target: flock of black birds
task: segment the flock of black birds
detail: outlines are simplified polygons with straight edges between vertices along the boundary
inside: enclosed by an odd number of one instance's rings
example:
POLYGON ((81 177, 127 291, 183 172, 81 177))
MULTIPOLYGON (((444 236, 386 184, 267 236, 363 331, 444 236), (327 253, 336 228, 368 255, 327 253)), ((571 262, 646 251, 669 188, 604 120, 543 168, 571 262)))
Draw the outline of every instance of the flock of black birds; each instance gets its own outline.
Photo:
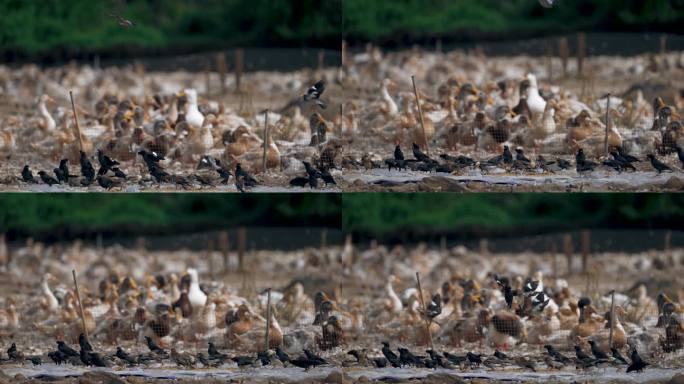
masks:
POLYGON ((334 179, 330 173, 328 169, 322 168, 319 170, 314 167, 308 162, 304 161, 303 163, 305 167, 306 176, 300 176, 296 177, 289 182, 290 186, 304 187, 309 183, 310 188, 314 189, 318 188, 318 179, 320 179, 324 182, 326 187, 331 184, 333 185, 337 185, 334 179))
MULTIPOLYGON (((157 363, 170 359, 179 366, 192 367, 199 361, 204 367, 218 367, 229 360, 237 364, 238 368, 268 366, 276 359, 284 366, 292 365, 306 370, 323 365, 333 365, 329 361, 317 355, 308 349, 303 349, 303 355, 292 358, 278 346, 272 354, 268 351, 259 352, 256 356, 248 355, 230 356, 219 351, 213 343, 209 342, 206 356, 203 352, 198 353, 196 358, 188 354, 179 354, 173 348, 170 353, 158 345, 149 337, 145 337, 149 352, 133 356, 118 345, 115 355, 107 356, 96 352, 82 333, 79 337, 79 352, 72 348, 62 341, 57 341, 57 349, 47 353, 48 357, 57 365, 65 364, 104 367, 111 366, 115 358, 130 367, 142 364, 157 363)), ((381 350, 383 357, 368 357, 366 350, 352 350, 346 353, 353 356, 357 365, 381 368, 391 367, 396 368, 409 367, 435 369, 440 368, 450 369, 485 366, 491 368, 510 363, 524 369, 536 371, 535 363, 527 357, 510 357, 497 349, 490 358, 470 351, 461 356, 447 352, 440 354, 432 349, 426 350, 427 356, 416 355, 406 348, 398 347, 398 356, 390 347, 389 342, 383 342, 381 350)), ((601 351, 593 341, 589 341, 592 355, 585 353, 579 345, 575 346, 575 358, 566 357, 551 345, 545 345, 546 353, 542 358, 549 368, 560 369, 574 364, 577 369, 585 369, 610 365, 627 366, 626 372, 640 372, 650 364, 644 361, 634 348, 631 352, 631 363, 626 360, 617 349, 611 348, 612 356, 601 351)), ((14 342, 7 351, 8 361, 15 362, 31 361, 35 365, 43 364, 40 356, 25 356, 18 349, 14 342)))
MULTIPOLYGON (((50 186, 57 184, 64 184, 75 187, 89 187, 95 180, 104 190, 110 190, 115 187, 120 187, 124 181, 128 179, 127 175, 118 167, 120 163, 106 155, 98 148, 96 157, 100 167, 96 174, 93 164, 84 152, 80 151, 80 181, 76 180, 79 176, 70 173, 68 159, 62 159, 58 167, 53 170, 55 177, 42 170, 37 173, 42 182, 50 186)), ((202 186, 216 186, 216 182, 226 185, 233 174, 217 159, 207 156, 202 157, 197 169, 214 169, 218 175, 218 179, 199 173, 194 173, 188 177, 169 173, 160 165, 160 161, 165 160, 163 156, 153 151, 141 150, 137 153, 144 162, 150 175, 158 184, 171 183, 186 189, 191 188, 195 182, 202 186)), ((244 192, 246 187, 255 187, 259 182, 237 163, 235 169, 234 183, 239 191, 244 192)), ((28 165, 24 165, 21 174, 22 180, 27 183, 38 183, 28 165)))
MULTIPOLYGON (((532 171, 536 169, 551 173, 573 168, 571 162, 560 158, 553 160, 547 160, 540 154, 534 163, 526 157, 523 148, 515 148, 515 157, 509 147, 505 145, 501 154, 482 162, 463 155, 455 156, 440 153, 441 162, 433 159, 426 155, 417 144, 412 144, 413 159, 406 159, 399 144, 395 146, 393 158, 384 159, 384 163, 388 170, 396 169, 399 171, 409 169, 414 171, 452 173, 460 169, 478 166, 483 171, 496 167, 501 167, 517 171, 532 171)), ((628 170, 637 171, 633 164, 642 160, 625 152, 621 146, 610 150, 611 159, 606 159, 600 164, 587 160, 582 148, 579 148, 575 156, 575 168, 578 174, 584 174, 592 172, 599 166, 607 167, 620 173, 628 170)), ((672 168, 657 159, 653 154, 646 155, 653 169, 659 174, 666 171, 674 172, 672 168)), ((679 160, 684 168, 684 149, 676 147, 679 160)), ((372 166, 380 167, 376 163, 372 166)))

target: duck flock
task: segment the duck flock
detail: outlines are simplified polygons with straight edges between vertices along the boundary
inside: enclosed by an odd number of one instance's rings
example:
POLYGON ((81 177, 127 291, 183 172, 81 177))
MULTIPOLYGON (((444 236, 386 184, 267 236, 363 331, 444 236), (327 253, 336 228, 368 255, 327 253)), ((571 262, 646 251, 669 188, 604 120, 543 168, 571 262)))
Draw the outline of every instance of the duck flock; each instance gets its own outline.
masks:
POLYGON ((341 174, 341 155, 346 142, 340 138, 335 105, 340 92, 338 83, 320 79, 335 78, 333 71, 303 71, 288 73, 250 73, 243 76, 245 85, 237 92, 227 79, 225 95, 215 92, 212 98, 202 97, 198 89, 207 93, 213 83, 202 81, 203 76, 184 72, 146 72, 140 68, 121 68, 94 69, 89 66, 71 66, 43 69, 30 65, 15 69, 0 66, 0 152, 3 156, 0 183, 5 190, 116 190, 133 191, 156 188, 193 190, 204 189, 231 191, 267 190, 275 188, 308 191, 319 189, 333 191, 338 190, 335 179, 341 174), (69 97, 70 90, 74 95, 78 127, 69 97))
POLYGON ((593 372, 609 368, 632 373, 653 368, 682 368, 684 349, 684 287, 678 277, 684 268, 684 250, 672 249, 666 256, 656 251, 633 254, 605 253, 594 257, 589 269, 601 272, 594 278, 578 272, 550 278, 550 257, 537 254, 496 254, 486 258, 461 246, 441 251, 421 245, 412 248, 375 246, 361 251, 348 242, 343 247, 309 248, 291 252, 253 251, 247 257, 257 266, 242 273, 219 253, 130 249, 120 247, 90 248, 78 242, 68 245, 46 245, 29 240, 24 246, 12 248, 10 259, 4 242, 1 247, 3 279, 0 315, 0 342, 6 346, 0 354, 0 366, 58 365, 156 368, 265 369, 269 367, 294 367, 312 371, 320 366, 379 368, 408 367, 423 369, 593 372), (79 299, 71 279, 71 268, 77 268, 84 319, 80 318, 79 299), (422 295, 415 284, 416 271, 422 278, 422 295), (253 281, 246 274, 260 276, 253 281))
POLYGON ((406 169, 416 172, 440 172, 457 175, 472 174, 546 176, 557 174, 569 176, 610 177, 626 172, 649 173, 673 172, 680 175, 684 166, 684 132, 681 112, 684 107, 684 53, 628 57, 591 57, 586 60, 584 75, 577 76, 573 61, 563 76, 560 58, 519 56, 507 57, 488 57, 479 51, 468 54, 459 51, 436 53, 418 49, 384 54, 378 47, 368 46, 365 51, 351 55, 344 67, 345 115, 350 130, 364 135, 351 146, 358 171, 386 168, 400 172, 406 169), (403 157, 400 152, 413 150, 415 158, 403 157), (412 79, 415 83, 420 102, 418 110, 412 79))

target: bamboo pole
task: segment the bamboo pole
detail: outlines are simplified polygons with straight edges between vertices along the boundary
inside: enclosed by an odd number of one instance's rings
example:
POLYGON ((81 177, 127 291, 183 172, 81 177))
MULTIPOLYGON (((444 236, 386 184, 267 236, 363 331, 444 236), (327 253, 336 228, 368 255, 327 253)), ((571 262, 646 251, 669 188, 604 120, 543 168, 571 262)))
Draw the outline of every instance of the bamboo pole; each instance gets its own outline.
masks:
POLYGON ((568 41, 566 37, 563 37, 559 39, 559 55, 561 59, 563 77, 567 76, 568 63, 569 53, 568 41))
POLYGON ((608 138, 610 127, 610 105, 611 95, 609 92, 607 95, 606 117, 606 124, 604 142, 604 154, 607 158, 608 154, 608 138))
POLYGON ((225 85, 227 68, 227 64, 225 54, 223 52, 216 54, 216 63, 217 69, 219 73, 219 77, 221 93, 222 96, 225 95, 225 85))
POLYGON ((269 132, 268 119, 269 111, 267 108, 265 111, 264 139, 264 146, 262 162, 263 173, 266 173, 267 167, 267 154, 269 143, 269 132))
POLYGON ((236 92, 240 92, 242 90, 241 83, 242 76, 244 68, 244 50, 241 48, 237 48, 235 51, 235 82, 236 92))
POLYGON ((610 323, 609 342, 609 348, 613 348, 613 337, 615 322, 615 290, 611 290, 611 300, 610 319, 610 323))
POLYGON ((87 340, 89 337, 86 325, 82 303, 81 299, 80 292, 76 276, 75 270, 72 270, 72 274, 75 288, 76 295, 78 302, 80 313, 81 321, 82 319, 83 332, 87 340))
POLYGON ((588 264, 590 253, 590 238, 591 238, 589 230, 581 230, 581 240, 582 262, 582 267, 583 273, 587 273, 588 269, 588 264))
POLYGON ((81 135, 80 126, 78 120, 77 113, 75 105, 73 95, 73 93, 70 89, 69 93, 72 106, 73 114, 77 133, 79 144, 79 151, 83 151, 83 144, 81 135))
POLYGON ((240 272, 244 272, 244 258, 246 246, 246 230, 243 226, 238 229, 238 260, 239 268, 240 272))
POLYGON ((270 346, 269 341, 270 334, 271 318, 271 288, 267 288, 267 319, 266 324, 265 339, 264 352, 268 351, 270 346))
POLYGON ((580 32, 577 36, 577 64, 578 76, 582 77, 583 73, 583 67, 586 51, 586 37, 584 33, 580 32))
POLYGON ((341 137, 342 137, 344 128, 344 116, 343 111, 344 113, 344 106, 342 102, 339 107, 340 117, 340 119, 338 129, 338 136, 341 137))
POLYGON ((433 349, 433 341, 430 328, 431 322, 429 318, 427 318, 427 314, 426 307, 424 300, 421 284, 419 272, 416 272, 416 278, 419 297, 422 308, 422 312, 425 317, 426 325, 426 330, 429 338, 430 348, 433 349))
POLYGON ((429 157, 430 153, 428 141, 425 130, 423 112, 422 114, 422 109, 420 104, 420 100, 415 81, 415 77, 413 74, 411 77, 416 103, 418 109, 420 121, 421 126, 425 143, 425 147, 427 156, 429 157))

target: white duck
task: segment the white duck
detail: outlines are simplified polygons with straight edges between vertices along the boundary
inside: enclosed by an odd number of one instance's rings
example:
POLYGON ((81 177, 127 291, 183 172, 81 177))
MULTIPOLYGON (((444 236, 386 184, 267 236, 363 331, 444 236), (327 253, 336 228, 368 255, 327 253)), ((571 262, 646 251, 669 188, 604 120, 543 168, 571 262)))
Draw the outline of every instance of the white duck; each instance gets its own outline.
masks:
POLYGON ((382 82, 381 91, 383 102, 383 106, 382 111, 388 116, 393 117, 397 115, 399 110, 397 105, 389 93, 388 87, 393 86, 394 82, 390 79, 385 78, 382 82))
POLYGON ((533 118, 534 119, 543 114, 546 107, 546 101, 540 96, 536 77, 532 74, 528 73, 526 77, 529 83, 529 87, 526 89, 527 103, 533 118))
POLYGON ((53 100, 50 96, 46 95, 42 95, 39 100, 38 106, 39 114, 43 120, 41 127, 44 131, 51 132, 55 130, 56 124, 54 119, 49 112, 46 105, 47 102, 53 102, 53 100))
POLYGON ((203 307, 207 300, 207 295, 200 289, 198 281, 198 275, 197 270, 193 268, 189 268, 187 271, 191 278, 191 282, 190 287, 188 294, 188 298, 190 302, 193 307, 203 307))
POLYGON ((49 313, 56 313, 59 309, 59 303, 57 299, 50 288, 48 282, 54 279, 49 273, 46 273, 43 278, 41 286, 42 290, 43 298, 41 301, 43 308, 49 313))
POLYGON ((203 114, 199 111, 198 106, 197 91, 194 89, 186 89, 184 92, 187 97, 188 105, 187 107, 186 120, 188 124, 197 128, 201 128, 203 124, 204 120, 203 114))
POLYGON ((390 313, 397 314, 401 312, 403 308, 402 302, 397 295, 394 290, 392 284, 396 279, 395 275, 390 275, 387 281, 386 286, 386 291, 388 298, 386 304, 386 308, 390 313))

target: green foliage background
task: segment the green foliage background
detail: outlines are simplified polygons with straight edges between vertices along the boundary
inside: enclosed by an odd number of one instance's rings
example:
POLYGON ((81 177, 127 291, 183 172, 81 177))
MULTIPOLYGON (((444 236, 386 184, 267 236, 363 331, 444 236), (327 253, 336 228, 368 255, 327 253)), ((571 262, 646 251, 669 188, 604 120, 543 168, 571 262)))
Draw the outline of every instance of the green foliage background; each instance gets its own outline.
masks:
POLYGON ((11 232, 24 235, 43 234, 50 232, 69 233, 108 231, 130 232, 134 234, 138 231, 149 230, 155 231, 194 230, 241 225, 280 226, 322 226, 340 228, 341 195, 327 194, 260 194, 248 195, 212 194, 151 194, 129 195, 101 194, 62 194, 52 195, 30 194, 2 194, 0 198, 0 233, 11 232))
POLYGON ((172 48, 182 46, 191 46, 197 49, 217 48, 235 46, 276 46, 285 44, 305 46, 326 40, 336 42, 334 46, 339 46, 341 19, 341 0, 130 0, 0 0, 0 51, 15 50, 33 54, 55 49, 60 49, 96 51, 132 45, 149 48, 172 48), (135 27, 127 29, 121 28, 110 14, 121 15, 135 23, 135 27))
POLYGON ((587 31, 662 31, 681 33, 681 24, 684 17, 684 0, 556 0, 554 8, 546 9, 535 0, 343 0, 344 33, 348 38, 364 40, 395 40, 401 36, 417 38, 444 36, 459 39, 475 38, 480 34, 513 38, 517 36, 537 34, 544 32, 559 33, 582 30, 587 31))
POLYGON ((445 194, 345 194, 342 203, 344 231, 370 236, 392 235, 398 232, 410 232, 414 234, 455 233, 460 231, 501 232, 521 233, 548 230, 600 227, 611 228, 640 227, 681 228, 681 223, 684 218, 684 198, 679 194, 481 194, 460 195, 445 194))

